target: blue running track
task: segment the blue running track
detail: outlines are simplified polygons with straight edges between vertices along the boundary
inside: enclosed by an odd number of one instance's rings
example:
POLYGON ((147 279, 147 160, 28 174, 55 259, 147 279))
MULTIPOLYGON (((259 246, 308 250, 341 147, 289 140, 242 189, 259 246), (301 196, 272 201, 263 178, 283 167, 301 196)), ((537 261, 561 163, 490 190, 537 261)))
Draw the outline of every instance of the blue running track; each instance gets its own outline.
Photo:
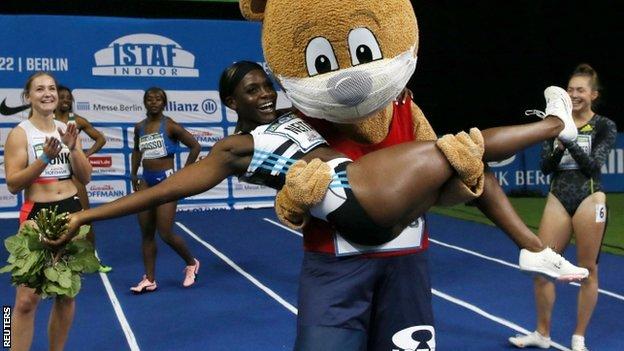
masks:
MULTIPOLYGON (((272 209, 255 210, 192 212, 177 213, 176 229, 202 264, 197 284, 189 289, 182 288, 184 262, 160 240, 157 262, 157 292, 141 295, 132 295, 128 289, 139 281, 143 273, 138 226, 135 215, 96 223, 98 253, 104 263, 113 266, 112 273, 86 275, 78 298, 76 316, 66 350, 207 350, 214 351, 253 350, 290 350, 295 340, 297 283, 302 255, 302 241, 300 235, 279 225, 272 209)), ((438 350, 512 350, 506 339, 511 335, 534 330, 535 317, 531 277, 517 270, 518 249, 498 228, 441 216, 429 215, 432 242, 430 251, 438 350)), ((587 334, 587 344, 593 351, 624 351, 622 320, 624 313, 624 257, 602 253, 600 264, 600 297, 587 334)), ((554 349, 567 350, 574 327, 578 285, 558 284, 552 334, 554 349)), ((32 350, 47 350, 46 324, 51 305, 50 301, 42 301, 39 307, 32 350)), ((7 275, 0 275, 0 303, 13 306, 15 292, 7 275)), ((0 237, 5 238, 17 230, 17 220, 0 220, 0 237)), ((6 262, 7 254, 3 248, 0 254, 2 265, 6 262)), ((567 258, 574 258, 574 248, 570 248, 567 258)))

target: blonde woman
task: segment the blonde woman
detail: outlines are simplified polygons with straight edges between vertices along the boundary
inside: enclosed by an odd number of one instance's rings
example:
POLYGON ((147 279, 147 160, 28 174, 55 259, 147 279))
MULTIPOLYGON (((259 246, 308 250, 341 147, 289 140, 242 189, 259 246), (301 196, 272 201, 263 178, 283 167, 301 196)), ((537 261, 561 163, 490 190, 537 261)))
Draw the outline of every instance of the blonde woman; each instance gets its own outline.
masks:
MULTIPOLYGON (((550 189, 538 232, 539 236, 544 243, 559 253, 563 253, 574 232, 576 243, 578 265, 589 270, 589 277, 581 283, 578 299, 577 324, 573 333, 571 345, 573 351, 584 351, 589 349, 585 345, 585 333, 597 301, 598 293, 598 261, 602 239, 606 228, 607 211, 605 194, 602 190, 600 180, 600 170, 616 141, 617 131, 615 123, 609 119, 594 112, 593 107, 599 96, 599 83, 597 74, 592 67, 586 64, 581 64, 575 70, 569 80, 567 90, 572 102, 572 115, 579 133, 576 141, 563 142, 558 139, 545 141, 542 152, 542 169, 545 174, 552 174, 550 189)), ((537 329, 534 333, 524 336, 511 337, 509 341, 516 346, 521 347, 533 346, 543 348, 550 347, 551 316, 556 296, 554 283, 537 276, 534 281, 537 310, 537 329)))
MULTIPOLYGON (((23 99, 32 106, 29 119, 23 121, 10 132, 5 145, 5 169, 7 186, 11 193, 16 194, 23 190, 25 195, 24 203, 20 212, 20 227, 27 224, 42 209, 57 206, 59 211, 76 213, 82 209, 77 196, 77 189, 71 179, 74 175, 83 185, 90 181, 91 167, 81 148, 78 131, 74 124, 67 125, 54 119, 54 112, 58 103, 57 81, 48 73, 38 72, 29 77, 24 88, 23 99)), ((23 286, 17 287, 14 311, 11 328, 13 337, 12 350, 28 350, 32 342, 35 314, 40 298, 33 289, 23 286)), ((75 300, 70 298, 55 298, 48 324, 49 350, 63 350, 75 313, 75 300)))

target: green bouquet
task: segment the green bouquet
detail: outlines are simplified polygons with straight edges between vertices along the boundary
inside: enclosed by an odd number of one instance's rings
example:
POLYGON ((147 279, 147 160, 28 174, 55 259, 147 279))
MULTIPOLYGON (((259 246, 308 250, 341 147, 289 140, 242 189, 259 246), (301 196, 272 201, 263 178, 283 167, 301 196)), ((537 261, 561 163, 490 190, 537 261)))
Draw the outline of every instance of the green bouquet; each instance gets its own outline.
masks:
POLYGON ((73 298, 77 295, 81 287, 81 281, 80 274, 85 273, 92 273, 98 270, 100 263, 95 254, 93 245, 86 239, 86 235, 89 231, 89 226, 82 226, 77 236, 63 247, 57 248, 51 248, 43 244, 42 240, 44 237, 51 240, 57 239, 66 231, 68 223, 67 213, 57 214, 55 208, 51 210, 45 209, 41 210, 34 219, 36 226, 25 226, 15 235, 8 237, 5 241, 5 246, 9 253, 8 265, 0 269, 0 273, 12 272, 12 284, 17 286, 23 284, 36 290, 36 293, 43 297, 64 296, 73 298))

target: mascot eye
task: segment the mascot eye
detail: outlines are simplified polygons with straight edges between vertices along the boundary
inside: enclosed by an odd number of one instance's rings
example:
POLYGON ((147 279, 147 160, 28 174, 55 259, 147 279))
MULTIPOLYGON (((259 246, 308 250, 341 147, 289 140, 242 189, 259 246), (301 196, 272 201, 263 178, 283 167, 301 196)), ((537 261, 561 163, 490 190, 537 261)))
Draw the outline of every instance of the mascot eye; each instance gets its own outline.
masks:
POLYGON ((379 45, 373 33, 368 28, 355 28, 349 34, 348 41, 352 64, 354 66, 371 62, 372 61, 378 60, 383 58, 379 45))
POLYGON ((336 58, 332 47, 329 41, 322 37, 316 37, 309 42, 306 51, 306 63, 309 76, 314 76, 336 70, 338 69, 337 59, 336 58))

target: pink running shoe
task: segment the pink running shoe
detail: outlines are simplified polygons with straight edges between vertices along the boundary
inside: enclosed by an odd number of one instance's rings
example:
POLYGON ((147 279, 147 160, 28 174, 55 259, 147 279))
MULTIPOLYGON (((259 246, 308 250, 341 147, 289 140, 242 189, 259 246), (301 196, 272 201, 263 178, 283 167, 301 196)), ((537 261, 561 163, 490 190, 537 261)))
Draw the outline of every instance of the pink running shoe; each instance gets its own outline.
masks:
POLYGON ((185 276, 183 283, 184 288, 185 287, 189 287, 194 284, 200 267, 200 262, 196 259, 194 257, 195 264, 193 265, 186 266, 184 270, 185 276))
POLYGON ((151 292, 157 289, 157 285, 155 279, 152 283, 147 279, 146 275, 143 275, 143 277, 141 281, 135 286, 130 288, 131 291, 137 294, 139 294, 147 292, 151 292))

